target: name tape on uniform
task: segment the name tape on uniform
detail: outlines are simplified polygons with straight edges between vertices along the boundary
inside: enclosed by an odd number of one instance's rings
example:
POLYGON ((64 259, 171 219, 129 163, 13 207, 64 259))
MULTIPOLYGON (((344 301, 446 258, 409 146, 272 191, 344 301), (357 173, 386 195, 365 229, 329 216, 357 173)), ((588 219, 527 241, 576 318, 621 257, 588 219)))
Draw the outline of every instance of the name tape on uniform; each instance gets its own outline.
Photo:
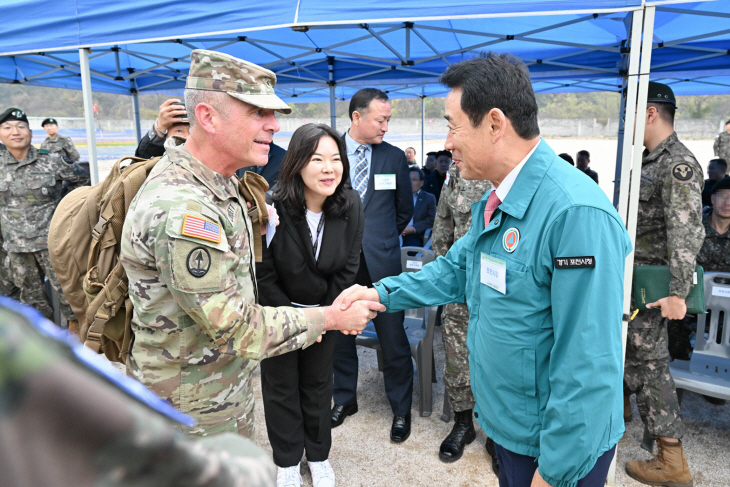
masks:
POLYGON ((586 268, 595 268, 595 256, 577 256, 575 257, 554 257, 554 263, 555 269, 563 269, 586 268))
POLYGON ((218 224, 190 214, 185 214, 181 234, 187 236, 217 243, 220 243, 221 239, 220 225, 218 224))

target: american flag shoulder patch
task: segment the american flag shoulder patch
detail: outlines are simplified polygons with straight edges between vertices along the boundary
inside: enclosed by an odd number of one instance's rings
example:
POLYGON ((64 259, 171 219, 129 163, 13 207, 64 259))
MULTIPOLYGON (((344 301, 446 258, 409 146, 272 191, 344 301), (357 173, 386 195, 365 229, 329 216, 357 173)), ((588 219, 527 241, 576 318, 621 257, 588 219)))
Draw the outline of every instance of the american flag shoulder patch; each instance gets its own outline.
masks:
POLYGON ((221 239, 221 232, 220 225, 218 224, 190 214, 185 214, 182 227, 181 234, 187 236, 210 241, 216 243, 220 243, 221 239))

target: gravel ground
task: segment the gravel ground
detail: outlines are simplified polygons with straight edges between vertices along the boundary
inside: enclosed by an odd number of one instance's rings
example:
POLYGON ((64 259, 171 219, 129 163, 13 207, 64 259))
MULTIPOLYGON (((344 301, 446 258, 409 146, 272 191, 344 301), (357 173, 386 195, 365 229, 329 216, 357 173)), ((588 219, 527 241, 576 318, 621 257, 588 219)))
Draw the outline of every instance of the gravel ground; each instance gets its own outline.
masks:
MULTIPOLYGON (((491 470, 490 460, 484 448, 486 434, 477 428, 477 440, 466 447, 464 456, 458 461, 449 465, 438 460, 438 447, 450 431, 453 423, 446 424, 440 419, 444 397, 443 374, 444 355, 440 328, 436 328, 434 342, 437 376, 437 383, 433 385, 433 413, 428 417, 420 417, 418 411, 418 393, 414 390, 412 413, 412 435, 402 444, 391 443, 389 436, 392 414, 385 394, 381 375, 378 371, 375 351, 358 346, 358 354, 360 358, 358 396, 359 413, 344 420, 343 425, 333 430, 333 443, 330 460, 336 472, 337 484, 343 486, 498 486, 498 480, 491 470)), ((686 392, 682 404, 682 417, 686 427, 685 451, 694 476, 694 485, 698 487, 718 487, 730 485, 730 405, 713 406, 697 394, 686 392)), ((627 430, 618 447, 616 486, 642 486, 624 473, 624 464, 631 459, 649 459, 650 455, 639 447, 644 430, 634 403, 634 420, 627 425, 627 430)), ((256 429, 257 443, 267 451, 271 451, 266 432, 258 368, 254 379, 256 399, 256 429)), ((311 485, 311 478, 305 460, 300 466, 305 485, 311 485)))

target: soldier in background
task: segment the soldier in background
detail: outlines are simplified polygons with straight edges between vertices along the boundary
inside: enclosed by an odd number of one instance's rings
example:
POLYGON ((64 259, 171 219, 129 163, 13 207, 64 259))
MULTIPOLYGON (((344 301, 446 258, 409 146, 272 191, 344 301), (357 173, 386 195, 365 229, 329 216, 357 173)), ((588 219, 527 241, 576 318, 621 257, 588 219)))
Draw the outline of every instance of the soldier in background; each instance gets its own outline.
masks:
POLYGON ((71 138, 58 133, 58 124, 55 118, 47 118, 42 122, 42 126, 48 136, 41 145, 41 150, 45 150, 51 153, 58 153, 67 163, 78 163, 80 159, 80 155, 71 138))
POLYGON ((0 153, 0 223, 4 240, 3 247, 8 253, 10 272, 15 283, 20 289, 20 301, 35 307, 49 319, 54 312, 44 292, 44 277, 48 278, 59 299, 62 313, 71 321, 75 322, 76 318, 64 296, 60 284, 50 263, 47 247, 48 231, 52 215, 58 203, 64 180, 73 185, 89 184, 89 174, 76 164, 69 165, 62 160, 60 154, 37 149, 31 145, 32 133, 25 113, 17 108, 9 108, 0 115, 0 138, 9 150, 0 153))
POLYGON ((168 405, 132 380, 120 374, 102 359, 47 321, 37 311, 4 297, 0 297, 0 395, 0 469, 3 485, 75 487, 82 485, 102 485, 124 487, 158 486, 163 487, 231 487, 238 486, 267 487, 274 484, 275 469, 267 455, 249 440, 233 434, 194 440, 174 429, 172 419, 186 420, 168 405))
POLYGON ((173 136, 177 136, 185 138, 189 135, 189 126, 186 109, 183 103, 178 99, 168 99, 160 105, 158 116, 154 123, 152 128, 145 134, 139 142, 135 152, 135 156, 146 159, 162 156, 165 152, 164 144, 167 139, 173 136))
POLYGON ((631 460, 626 465, 626 472, 634 479, 650 485, 672 485, 676 487, 691 487, 692 477, 684 455, 681 439, 684 433, 674 382, 669 371, 667 320, 682 320, 686 314, 685 299, 691 289, 695 267, 695 259, 703 241, 701 194, 703 183, 702 169, 691 152, 679 141, 673 127, 676 101, 670 86, 650 81, 648 90, 644 142, 645 149, 642 167, 635 249, 635 266, 648 265, 669 265, 672 277, 669 288, 669 296, 648 305, 655 309, 642 310, 629 322, 624 373, 624 390, 626 399, 634 392, 642 419, 657 442, 658 452, 656 457, 648 461, 631 460))
POLYGON ((15 284, 13 280, 12 275, 10 272, 10 263, 6 252, 3 247, 2 228, 0 222, 0 295, 12 297, 14 299, 19 300, 20 295, 20 291, 15 284))
POLYGON ((726 161, 730 161, 730 120, 727 120, 725 127, 725 131, 722 132, 717 136, 713 145, 714 155, 719 158, 723 159, 726 161))
POLYGON ((730 273, 730 177, 725 177, 715 183, 711 194, 712 208, 711 212, 702 219, 705 231, 705 238, 697 257, 697 264, 703 267, 705 272, 723 272, 730 273))
MULTIPOLYGON (((470 385, 468 354, 466 339, 469 315, 466 303, 445 305, 442 320, 443 339, 446 356, 444 375, 444 382, 450 405, 455 414, 455 423, 453 429, 440 446, 439 457, 442 461, 453 462, 461 458, 465 445, 471 443, 476 437, 472 416, 475 402, 470 385)), ((432 247, 436 256, 445 256, 453 243, 468 232, 471 222, 471 205, 479 200, 493 185, 488 181, 462 179, 457 165, 452 164, 449 169, 449 179, 442 191, 432 232, 432 247)), ((492 466, 498 476, 497 458, 492 442, 488 438, 487 448, 492 458, 492 466)))
MULTIPOLYGON (((254 408, 251 375, 259 360, 313 344, 326 329, 360 330, 384 307, 375 303, 360 302, 355 312, 341 311, 339 298, 328 308, 272 308, 258 305, 254 269, 254 248, 261 235, 253 235, 252 220, 234 172, 241 167, 266 164, 273 133, 280 129, 274 111, 290 112, 290 108, 274 94, 275 73, 223 53, 194 49, 184 97, 191 129, 187 141, 176 137, 167 141, 165 156, 158 162, 131 203, 122 232, 120 259, 130 281, 129 295, 134 308, 132 323, 135 340, 127 364, 127 372, 179 410, 193 416, 199 424, 187 433, 201 436, 232 432, 254 439, 254 408)), ((243 183, 249 193, 259 194, 259 204, 267 185, 259 175, 247 171, 243 183)), ((254 211, 263 211, 262 203, 254 211)))
POLYGON ((704 182, 704 186, 702 194, 702 200, 703 208, 707 208, 706 212, 709 212, 712 207, 711 195, 713 194, 713 187, 715 183, 726 176, 727 170, 727 161, 721 158, 709 160, 707 178, 704 182))

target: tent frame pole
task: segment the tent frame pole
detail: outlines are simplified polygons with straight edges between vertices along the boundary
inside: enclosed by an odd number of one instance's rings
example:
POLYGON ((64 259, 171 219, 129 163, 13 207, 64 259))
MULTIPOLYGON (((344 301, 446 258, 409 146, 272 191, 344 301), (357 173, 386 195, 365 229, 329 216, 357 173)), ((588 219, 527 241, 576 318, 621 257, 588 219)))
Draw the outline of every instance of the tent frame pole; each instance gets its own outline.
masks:
POLYGON ((93 186, 99 182, 97 152, 95 134, 95 125, 93 108, 91 83, 89 61, 89 48, 80 48, 79 52, 82 89, 82 95, 84 107, 85 124, 87 137, 91 183, 93 186))
MULTIPOLYGON (((645 123, 646 103, 651 62, 655 13, 655 7, 651 6, 633 13, 629 65, 629 71, 626 81, 627 87, 624 134, 634 135, 629 139, 624 138, 621 157, 619 201, 619 213, 625 224, 632 243, 632 249, 625 261, 622 334, 623 360, 625 365, 626 342, 631 301, 631 294, 633 278, 634 253, 638 211, 638 201, 641 177, 642 157, 645 123)), ((615 487, 616 454, 609 469, 607 480, 607 485, 615 487)))
POLYGON ((328 64, 328 68, 329 82, 328 80, 330 99, 330 124, 332 129, 336 131, 337 130, 336 123, 336 100, 335 91, 334 68, 334 64, 335 58, 332 56, 328 56, 327 60, 328 64))
POLYGON ((138 96, 138 91, 136 88, 136 84, 133 79, 132 83, 133 87, 131 90, 133 107, 133 111, 134 125, 136 141, 138 142, 142 139, 141 128, 140 109, 138 96))
POLYGON ((422 87, 421 104, 421 156, 422 160, 421 167, 423 167, 425 163, 425 101, 426 97, 424 93, 426 88, 422 87))

